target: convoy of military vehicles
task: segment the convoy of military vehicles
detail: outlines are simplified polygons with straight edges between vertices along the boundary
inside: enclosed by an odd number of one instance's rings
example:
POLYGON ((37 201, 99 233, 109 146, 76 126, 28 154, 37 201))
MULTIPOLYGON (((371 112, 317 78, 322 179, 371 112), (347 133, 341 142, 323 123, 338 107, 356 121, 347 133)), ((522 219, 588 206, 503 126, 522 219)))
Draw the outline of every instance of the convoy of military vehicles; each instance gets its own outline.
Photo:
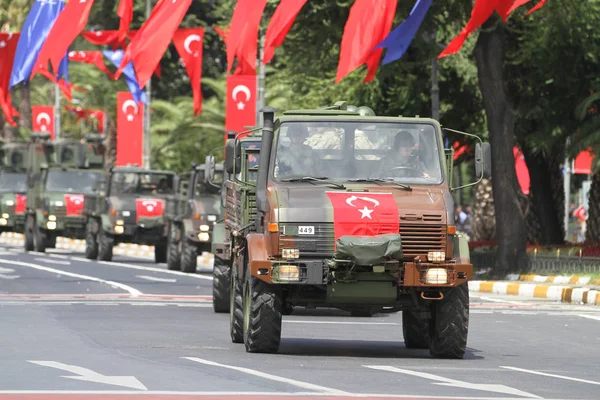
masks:
MULTIPOLYGON (((440 123, 430 118, 380 117, 367 107, 355 107, 339 101, 336 105, 310 110, 288 110, 275 116, 276 110, 267 106, 261 110, 262 126, 228 134, 225 146, 212 151, 203 164, 193 164, 186 174, 129 166, 107 168, 102 135, 89 135, 81 139, 52 140, 45 134, 33 133, 29 142, 2 143, 0 154, 0 230, 24 233, 25 250, 43 251, 56 245, 57 236, 86 239, 85 257, 111 262, 115 244, 134 243, 154 246, 156 263, 167 263, 168 269, 196 273, 198 256, 206 252, 214 254, 213 281, 213 311, 230 314, 230 333, 233 343, 244 343, 247 352, 270 353, 279 351, 283 315, 291 314, 296 307, 341 309, 355 316, 402 312, 404 344, 409 348, 428 349, 435 358, 463 358, 466 349, 469 320, 469 294, 467 284, 473 273, 466 239, 453 224, 452 171, 453 149, 444 149, 440 123)), ((475 145, 475 166, 477 181, 490 176, 490 146, 475 136, 467 134, 479 142, 475 145)))

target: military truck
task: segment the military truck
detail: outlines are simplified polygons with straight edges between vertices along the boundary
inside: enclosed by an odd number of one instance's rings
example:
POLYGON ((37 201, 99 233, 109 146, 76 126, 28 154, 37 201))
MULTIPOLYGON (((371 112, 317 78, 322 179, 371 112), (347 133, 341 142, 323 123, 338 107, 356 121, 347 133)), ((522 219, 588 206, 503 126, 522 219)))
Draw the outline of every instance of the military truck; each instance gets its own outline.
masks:
POLYGON ((220 197, 219 193, 223 168, 223 163, 216 165, 218 181, 214 183, 208 182, 205 172, 206 168, 205 164, 198 165, 194 164, 188 178, 187 184, 180 183, 178 194, 179 198, 175 202, 175 215, 170 224, 168 246, 168 269, 179 270, 189 273, 195 273, 197 269, 197 256, 210 251, 210 247, 213 228, 220 216, 219 202, 220 197))
POLYGON ((119 243, 134 243, 154 246, 155 262, 160 263, 167 261, 167 236, 169 211, 167 205, 174 195, 174 189, 178 184, 178 177, 174 172, 146 169, 134 166, 111 167, 107 180, 97 184, 93 194, 85 195, 86 235, 86 245, 85 256, 89 259, 99 259, 103 261, 111 261, 113 256, 113 247, 119 243))
MULTIPOLYGON (((220 313, 229 312, 230 308, 230 291, 231 269, 230 246, 230 234, 224 222, 224 218, 220 218, 216 223, 213 229, 213 234, 211 246, 211 251, 214 256, 213 281, 213 308, 215 312, 220 313)), ((234 155, 240 164, 243 164, 244 178, 244 182, 255 182, 258 169, 258 159, 260 146, 261 130, 249 131, 240 133, 239 137, 241 153, 234 155), (246 149, 250 152, 246 155, 246 149)), ((222 185, 220 200, 221 216, 225 215, 226 191, 223 184, 232 177, 223 170, 221 179, 222 185)), ((218 171, 206 173, 208 179, 211 184, 218 171)), ((233 132, 228 139, 235 139, 237 133, 233 132)), ((206 161, 209 171, 211 162, 209 156, 206 161)))
POLYGON ((103 135, 88 135, 84 140, 66 139, 50 141, 48 133, 33 134, 28 147, 28 160, 25 232, 25 250, 43 252, 48 248, 55 247, 57 236, 81 239, 85 238, 85 218, 82 214, 85 194, 91 194, 95 183, 103 178, 103 135))
MULTIPOLYGON (((230 308, 230 334, 234 343, 244 343, 247 352, 277 352, 280 344, 282 315, 286 305, 310 307, 331 307, 362 314, 402 312, 404 342, 408 348, 428 348, 432 356, 442 358, 463 358, 467 343, 469 312, 468 280, 473 276, 466 238, 456 232, 451 178, 453 150, 444 150, 441 127, 436 120, 416 117, 378 117, 370 108, 349 106, 344 101, 322 109, 286 111, 275 120, 275 109, 267 106, 261 110, 264 122, 258 172, 256 183, 245 179, 244 162, 238 163, 233 154, 242 154, 240 141, 227 141, 225 170, 236 177, 227 181, 225 222, 230 232, 232 269, 230 308)), ((490 146, 474 135, 467 134, 477 140, 475 167, 478 181, 490 175, 490 146)))
POLYGON ((26 186, 27 146, 27 142, 11 142, 2 145, 0 149, 0 232, 12 232, 23 233, 25 220, 26 198, 27 184, 26 186))

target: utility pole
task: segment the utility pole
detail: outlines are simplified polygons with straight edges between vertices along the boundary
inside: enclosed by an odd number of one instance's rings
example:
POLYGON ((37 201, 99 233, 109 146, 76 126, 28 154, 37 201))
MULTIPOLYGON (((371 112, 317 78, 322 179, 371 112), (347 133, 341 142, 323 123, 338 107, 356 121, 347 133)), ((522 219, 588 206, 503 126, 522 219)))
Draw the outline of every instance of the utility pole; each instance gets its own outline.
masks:
POLYGON ((60 104, 60 96, 59 85, 55 83, 55 91, 54 89, 55 94, 54 117, 54 125, 55 139, 60 139, 61 129, 60 104))
MULTIPOLYGON (((144 108, 144 124, 143 157, 143 163, 144 168, 150 168, 151 139, 151 134, 150 136, 151 128, 151 81, 152 75, 146 85, 146 93, 147 103, 144 108)), ((146 19, 148 19, 150 15, 151 11, 151 4, 150 0, 146 0, 146 19)))
POLYGON ((432 114, 432 118, 439 122, 440 114, 440 107, 439 88, 438 81, 439 83, 438 74, 438 60, 435 56, 432 61, 431 74, 431 98, 432 114))
POLYGON ((262 35, 260 41, 260 51, 258 59, 258 64, 259 73, 257 81, 257 88, 256 111, 256 118, 257 126, 262 126, 262 116, 260 110, 264 105, 265 102, 264 98, 265 92, 265 67, 262 62, 264 55, 264 35, 262 35))
MULTIPOLYGON (((572 172, 571 164, 572 162, 567 155, 565 159, 563 167, 563 173, 564 195, 564 236, 565 240, 569 241, 569 227, 570 201, 570 192, 571 170, 572 172)), ((567 137, 567 148, 569 144, 569 139, 567 137)))

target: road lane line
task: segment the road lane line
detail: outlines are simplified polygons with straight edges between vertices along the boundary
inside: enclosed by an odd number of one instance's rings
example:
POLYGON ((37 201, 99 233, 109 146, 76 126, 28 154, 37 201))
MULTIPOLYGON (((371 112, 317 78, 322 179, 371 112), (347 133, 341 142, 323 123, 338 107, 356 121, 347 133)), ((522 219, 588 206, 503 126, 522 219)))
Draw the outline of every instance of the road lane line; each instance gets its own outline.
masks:
POLYGON ((324 321, 302 320, 283 320, 284 323, 290 323, 313 324, 325 324, 348 325, 402 325, 399 323, 375 322, 369 322, 347 321, 324 321))
POLYGON ((495 298, 484 296, 473 296, 474 298, 478 298, 487 301, 498 303, 514 304, 518 305, 529 305, 529 304, 521 302, 516 301, 506 300, 495 298))
POLYGON ((71 265, 71 263, 70 261, 58 260, 54 260, 46 258, 35 258, 35 261, 38 261, 52 264, 67 265, 71 265))
POLYGON ((72 256, 68 258, 72 259, 71 260, 83 262, 91 262, 92 260, 82 257, 72 256))
POLYGON ((546 373, 538 371, 519 368, 507 366, 499 366, 502 368, 522 372, 538 375, 551 377, 568 380, 578 382, 591 384, 596 385, 600 385, 600 382, 587 380, 578 378, 574 378, 555 374, 546 373))
POLYGON ((160 278, 144 275, 136 275, 136 277, 148 280, 158 282, 175 283, 178 281, 175 279, 160 278))
POLYGON ((578 316, 585 318, 596 320, 600 321, 600 316, 595 316, 583 314, 578 314, 578 316))
POLYGON ((174 271, 170 270, 151 267, 147 267, 134 264, 128 264, 116 262, 99 261, 98 263, 106 265, 126 268, 142 270, 169 274, 189 277, 199 279, 209 280, 213 280, 213 276, 207 276, 191 273, 186 273, 178 271, 174 271))
POLYGON ((43 266, 36 264, 22 262, 10 260, 0 259, 0 264, 8 264, 14 266, 21 266, 58 274, 72 277, 85 280, 93 281, 105 284, 125 290, 133 296, 135 297, 144 294, 138 290, 134 288, 117 282, 106 280, 91 276, 78 274, 43 266))
POLYGON ((69 259, 69 256, 60 254, 49 254, 50 257, 62 259, 69 259))
POLYGON ((262 372, 255 370, 243 367, 232 366, 194 357, 181 357, 184 359, 207 365, 220 367, 233 370, 266 379, 274 381, 288 384, 305 389, 313 390, 329 394, 349 395, 350 393, 335 389, 309 383, 295 380, 262 372))

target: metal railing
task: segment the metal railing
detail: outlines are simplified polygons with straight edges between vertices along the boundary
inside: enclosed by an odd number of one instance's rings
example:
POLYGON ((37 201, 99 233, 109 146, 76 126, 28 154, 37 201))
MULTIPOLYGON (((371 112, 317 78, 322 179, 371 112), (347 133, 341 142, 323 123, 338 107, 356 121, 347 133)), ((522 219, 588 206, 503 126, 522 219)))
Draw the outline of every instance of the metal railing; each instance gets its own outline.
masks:
MULTIPOLYGON (((600 274, 600 258, 596 257, 583 257, 575 256, 530 254, 528 257, 528 270, 520 272, 527 273, 534 273, 542 275, 566 275, 577 274, 581 275, 586 274, 600 274)), ((496 254, 494 250, 490 252, 471 252, 471 260, 475 271, 488 269, 494 267, 496 260, 496 254)))

